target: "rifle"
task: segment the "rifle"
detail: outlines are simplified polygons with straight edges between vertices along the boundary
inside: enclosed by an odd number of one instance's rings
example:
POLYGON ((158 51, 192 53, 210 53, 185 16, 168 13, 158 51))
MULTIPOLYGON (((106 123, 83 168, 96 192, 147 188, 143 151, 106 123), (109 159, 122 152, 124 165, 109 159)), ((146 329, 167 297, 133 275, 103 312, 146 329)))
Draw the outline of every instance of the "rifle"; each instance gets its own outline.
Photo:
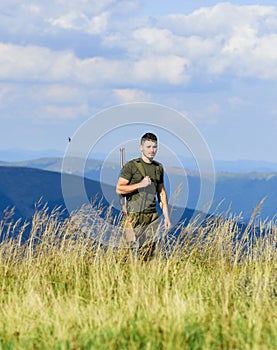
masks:
MULTIPOLYGON (((135 242, 136 240, 135 234, 134 230, 132 226, 130 217, 128 215, 128 211, 127 200, 126 196, 124 196, 120 195, 120 200, 119 200, 121 205, 122 211, 125 217, 125 223, 124 228, 125 238, 128 244, 130 242, 135 242)), ((125 149, 126 148, 122 147, 120 149, 120 164, 121 170, 125 164, 125 149)))
MULTIPOLYGON (((120 196, 119 200, 121 205, 122 211, 125 214, 123 215, 127 215, 127 200, 126 196, 120 195, 120 196)), ((122 147, 120 149, 120 164, 121 170, 124 166, 125 164, 125 149, 126 148, 122 147)))

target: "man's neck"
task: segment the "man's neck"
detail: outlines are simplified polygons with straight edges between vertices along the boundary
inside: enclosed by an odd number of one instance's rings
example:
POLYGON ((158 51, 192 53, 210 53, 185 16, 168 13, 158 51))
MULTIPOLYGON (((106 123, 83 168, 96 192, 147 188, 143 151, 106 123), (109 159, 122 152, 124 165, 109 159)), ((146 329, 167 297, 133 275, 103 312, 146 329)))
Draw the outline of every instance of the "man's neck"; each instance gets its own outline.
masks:
POLYGON ((152 163, 153 159, 150 159, 145 156, 144 157, 143 153, 141 157, 144 162, 150 164, 152 163))

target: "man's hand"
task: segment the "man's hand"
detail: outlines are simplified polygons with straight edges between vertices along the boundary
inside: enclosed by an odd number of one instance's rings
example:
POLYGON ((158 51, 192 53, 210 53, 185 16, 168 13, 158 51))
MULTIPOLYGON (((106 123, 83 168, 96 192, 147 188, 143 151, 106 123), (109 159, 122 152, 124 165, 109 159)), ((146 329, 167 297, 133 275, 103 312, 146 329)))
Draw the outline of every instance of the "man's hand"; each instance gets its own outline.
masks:
POLYGON ((168 230, 171 228, 171 222, 169 218, 165 217, 164 222, 164 227, 167 231, 168 230))
POLYGON ((151 182, 152 182, 150 177, 148 176, 147 176, 143 178, 139 184, 139 188, 144 188, 149 186, 150 184, 151 186, 151 182))

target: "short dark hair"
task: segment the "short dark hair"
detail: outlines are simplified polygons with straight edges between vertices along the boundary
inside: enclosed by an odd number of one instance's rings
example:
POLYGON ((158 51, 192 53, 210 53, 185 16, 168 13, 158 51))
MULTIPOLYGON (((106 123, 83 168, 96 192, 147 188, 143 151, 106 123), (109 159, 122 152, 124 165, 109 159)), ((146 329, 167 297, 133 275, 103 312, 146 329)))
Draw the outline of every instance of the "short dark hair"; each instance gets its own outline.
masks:
POLYGON ((141 144, 145 141, 150 141, 157 142, 158 140, 157 141, 157 136, 154 134, 150 132, 148 132, 144 134, 141 138, 141 144))

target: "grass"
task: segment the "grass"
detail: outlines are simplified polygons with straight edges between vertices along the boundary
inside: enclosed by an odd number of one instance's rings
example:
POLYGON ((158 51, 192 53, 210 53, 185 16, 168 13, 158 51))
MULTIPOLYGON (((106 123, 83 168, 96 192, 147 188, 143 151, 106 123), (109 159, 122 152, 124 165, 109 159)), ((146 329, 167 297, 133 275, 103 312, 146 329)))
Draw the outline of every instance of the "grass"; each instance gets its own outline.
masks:
MULTIPOLYGON (((4 238, 0 246, 0 349, 145 349, 266 349, 277 349, 277 277, 276 254, 277 230, 272 222, 260 224, 271 230, 264 238, 256 237, 249 241, 249 227, 245 230, 244 237, 234 246, 234 238, 238 233, 238 224, 235 217, 211 219, 205 227, 196 227, 192 224, 183 228, 183 241, 167 256, 159 251, 154 259, 146 262, 142 259, 134 257, 126 248, 114 249, 104 249, 77 229, 72 219, 60 221, 58 211, 48 212, 45 207, 36 212, 33 218, 30 239, 26 242, 20 241, 24 231, 14 239, 4 238)), ((104 227, 95 227, 101 232, 104 227)), ((16 229, 10 225, 10 232, 16 229)), ((0 228, 6 226, 2 221, 0 228)))

